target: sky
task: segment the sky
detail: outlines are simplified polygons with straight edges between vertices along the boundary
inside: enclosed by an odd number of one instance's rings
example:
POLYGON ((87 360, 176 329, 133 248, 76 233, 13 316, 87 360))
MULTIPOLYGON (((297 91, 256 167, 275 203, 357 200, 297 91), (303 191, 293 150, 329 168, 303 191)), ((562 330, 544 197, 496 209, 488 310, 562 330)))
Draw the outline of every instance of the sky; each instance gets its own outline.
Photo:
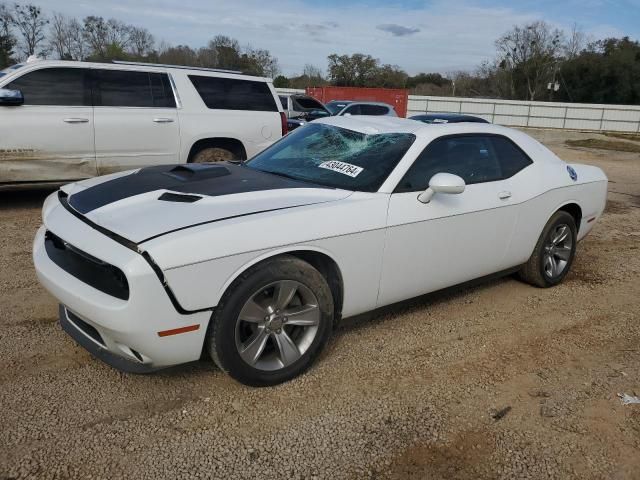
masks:
POLYGON ((421 72, 439 72, 444 74, 459 70, 471 70, 495 55, 494 40, 514 25, 541 19, 568 32, 574 24, 594 39, 625 35, 640 40, 640 0, 525 0, 521 1, 493 0, 240 0, 31 0, 49 13, 56 12, 80 18, 90 15, 116 18, 125 22, 145 27, 153 33, 157 41, 200 47, 217 34, 229 35, 244 45, 267 49, 278 59, 282 72, 286 75, 300 74, 305 64, 312 64, 324 70, 327 64, 326 57, 333 53, 344 54, 363 53, 372 55, 383 63, 398 65, 412 75, 421 72))

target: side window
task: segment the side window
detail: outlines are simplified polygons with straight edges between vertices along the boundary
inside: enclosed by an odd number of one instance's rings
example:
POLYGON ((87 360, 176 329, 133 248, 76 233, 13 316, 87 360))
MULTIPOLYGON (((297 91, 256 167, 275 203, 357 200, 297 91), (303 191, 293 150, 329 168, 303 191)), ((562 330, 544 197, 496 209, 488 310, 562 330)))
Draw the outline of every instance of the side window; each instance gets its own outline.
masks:
POLYGON ((168 75, 164 73, 149 73, 151 87, 151 91, 153 99, 153 107, 175 108, 176 106, 173 90, 171 87, 168 75))
POLYGON ((189 75, 190 80, 207 107, 211 109, 266 111, 278 111, 275 100, 267 83, 260 81, 242 80, 229 78, 189 75))
POLYGON ((283 110, 287 110, 288 108, 288 98, 285 96, 279 96, 279 98, 283 108, 283 110))
POLYGON ((149 73, 145 72, 131 71, 107 70, 95 70, 96 79, 95 86, 95 106, 101 106, 124 107, 153 107, 154 105, 150 78, 149 73))
POLYGON ((425 190, 428 186, 429 180, 437 173, 451 173, 462 177, 466 184, 470 184, 494 181, 502 178, 501 166, 492 144, 492 137, 480 135, 465 135, 440 138, 429 144, 418 157, 397 186, 396 192, 411 192, 425 190))
POLYGON ((23 93, 25 105, 49 105, 72 106, 91 106, 90 91, 85 83, 86 70, 82 68, 44 68, 26 73, 9 84, 4 88, 19 90, 23 93))
POLYGON ((356 105, 349 106, 345 111, 344 113, 346 114, 347 113, 353 115, 360 115, 361 113, 361 106, 356 104, 356 105))
POLYGON ((361 105, 360 107, 361 111, 360 115, 387 115, 389 111, 387 107, 379 105, 361 105))
POLYGON ((504 178, 508 178, 514 175, 526 167, 532 164, 531 159, 518 147, 510 140, 504 137, 495 136, 491 138, 495 151, 499 159, 504 178))

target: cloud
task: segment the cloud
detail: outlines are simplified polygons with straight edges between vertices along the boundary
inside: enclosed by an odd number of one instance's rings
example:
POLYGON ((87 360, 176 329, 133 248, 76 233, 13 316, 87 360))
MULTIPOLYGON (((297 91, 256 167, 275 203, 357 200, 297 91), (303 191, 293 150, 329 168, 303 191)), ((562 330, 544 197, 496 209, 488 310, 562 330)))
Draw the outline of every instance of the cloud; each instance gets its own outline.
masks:
POLYGON ((401 25, 395 24, 382 24, 376 26, 377 29, 383 31, 390 33, 394 36, 403 36, 412 35, 421 31, 419 28, 407 27, 401 25))
MULTIPOLYGON (((362 53, 371 55, 384 63, 398 65, 412 75, 422 71, 444 73, 461 69, 471 69, 495 55, 494 39, 514 25, 542 19, 566 29, 575 21, 584 26, 587 33, 599 36, 617 27, 632 36, 640 34, 637 26, 627 27, 613 19, 606 19, 591 13, 615 12, 615 8, 602 8, 582 14, 580 9, 573 9, 574 15, 567 14, 563 2, 556 2, 555 12, 550 14, 547 1, 529 2, 507 2, 503 0, 392 0, 326 0, 321 2, 309 0, 241 0, 225 1, 195 0, 85 0, 74 2, 67 0, 36 0, 48 14, 58 11, 81 19, 88 15, 112 17, 150 29, 158 41, 200 47, 217 34, 227 35, 237 39, 241 44, 267 49, 277 58, 285 75, 300 74, 305 64, 312 64, 322 69, 326 68, 328 55, 362 53), (402 41, 388 41, 390 35, 402 37, 402 41)), ((581 0, 567 0, 577 5, 581 0)), ((614 0, 588 0, 610 2, 614 0)))

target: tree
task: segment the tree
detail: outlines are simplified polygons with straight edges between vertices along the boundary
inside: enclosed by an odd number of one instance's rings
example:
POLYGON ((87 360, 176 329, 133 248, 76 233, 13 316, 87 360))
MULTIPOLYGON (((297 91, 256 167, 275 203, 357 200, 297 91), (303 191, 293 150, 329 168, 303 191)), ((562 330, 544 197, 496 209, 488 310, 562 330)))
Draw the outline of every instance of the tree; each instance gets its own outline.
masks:
POLYGON ((559 72, 562 87, 558 93, 558 100, 594 103, 623 104, 640 104, 640 42, 624 37, 620 39, 611 38, 591 43, 579 55, 564 62, 559 72))
POLYGON ((289 88, 289 79, 283 75, 279 75, 274 78, 273 83, 274 87, 277 88, 289 88))
POLYGON ((159 47, 158 58, 158 62, 168 64, 175 65, 198 66, 198 53, 190 47, 185 45, 171 46, 163 44, 159 47))
POLYGON ((511 98, 534 100, 544 91, 562 51, 563 45, 563 32, 557 29, 553 29, 546 23, 542 21, 538 21, 522 26, 516 26, 510 31, 501 36, 496 42, 499 58, 499 66, 508 73, 511 79, 511 98))
POLYGON ((388 88, 405 88, 408 76, 406 72, 401 69, 397 66, 385 64, 377 68, 373 73, 369 81, 367 82, 366 86, 388 88))
POLYGON ((70 18, 58 13, 54 13, 51 19, 51 24, 49 38, 50 48, 60 59, 71 60, 83 60, 87 53, 87 48, 84 39, 82 25, 74 18, 70 18))
POLYGON ((88 57, 89 60, 102 61, 109 61, 115 59, 120 59, 128 57, 126 50, 131 42, 131 31, 132 27, 118 20, 112 18, 106 21, 101 17, 89 16, 84 19, 83 36, 89 47, 90 51, 88 57))
POLYGON ((10 12, 5 6, 4 4, 0 4, 0 69, 6 68, 14 63, 13 56, 14 52, 13 50, 16 44, 16 41, 10 29, 12 21, 10 12))
POLYGON ((152 53, 155 45, 155 40, 152 34, 147 29, 139 27, 131 26, 128 33, 129 39, 129 53, 137 59, 141 59, 146 57, 152 53))
POLYGON ((335 85, 344 86, 357 86, 361 87, 369 85, 379 65, 379 60, 372 57, 373 56, 357 53, 350 56, 333 54, 328 56, 328 66, 329 78, 335 85))
POLYGON ((28 57, 36 54, 36 50, 46 38, 45 28, 49 21, 43 13, 40 7, 31 4, 21 5, 16 3, 13 7, 11 21, 20 36, 20 45, 25 56, 28 57))

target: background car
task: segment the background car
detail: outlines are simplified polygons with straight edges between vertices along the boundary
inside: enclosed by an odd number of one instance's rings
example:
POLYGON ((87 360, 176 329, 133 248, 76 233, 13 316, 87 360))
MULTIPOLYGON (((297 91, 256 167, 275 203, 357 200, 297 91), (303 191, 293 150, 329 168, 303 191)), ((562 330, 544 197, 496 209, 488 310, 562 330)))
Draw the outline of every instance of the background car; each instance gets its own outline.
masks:
POLYGON ((420 121, 427 124, 448 123, 491 123, 480 117, 470 115, 450 113, 432 113, 430 114, 422 114, 409 117, 408 119, 420 121))
POLYGON ((330 111, 333 116, 356 115, 383 116, 398 116, 391 105, 381 102, 342 101, 335 100, 327 103, 325 106, 330 111))
POLYGON ((279 97, 285 113, 287 117, 287 130, 291 131, 306 123, 316 119, 331 116, 330 111, 320 102, 314 98, 306 95, 298 94, 280 94, 279 97))
POLYGON ((215 363, 237 380, 255 386, 273 385, 297 376, 311 365, 325 346, 337 320, 492 274, 518 271, 522 279, 541 288, 559 284, 570 270, 578 241, 584 238, 604 211, 608 179, 598 167, 566 163, 525 133, 491 124, 426 125, 402 118, 354 116, 320 119, 305 125, 243 164, 156 166, 70 184, 48 197, 43 208, 43 224, 34 240, 34 264, 41 283, 59 300, 62 327, 93 354, 118 368, 141 372, 196 360, 206 348, 215 363))
POLYGON ((49 183, 57 183, 151 165, 242 159, 251 157, 286 134, 286 119, 270 79, 216 70, 121 62, 112 64, 64 61, 45 61, 39 60, 4 70, 0 85, 0 188, 49 183))

